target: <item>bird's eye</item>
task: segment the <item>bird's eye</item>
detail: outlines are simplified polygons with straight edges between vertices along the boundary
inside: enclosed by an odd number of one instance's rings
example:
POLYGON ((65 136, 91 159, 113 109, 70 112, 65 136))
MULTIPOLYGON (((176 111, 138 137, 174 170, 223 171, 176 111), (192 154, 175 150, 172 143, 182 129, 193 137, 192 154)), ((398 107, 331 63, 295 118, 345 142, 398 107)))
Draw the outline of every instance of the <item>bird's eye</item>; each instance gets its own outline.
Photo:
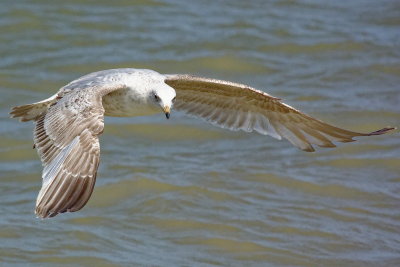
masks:
POLYGON ((157 102, 161 101, 160 100, 160 97, 156 94, 155 93, 154 97, 157 102))

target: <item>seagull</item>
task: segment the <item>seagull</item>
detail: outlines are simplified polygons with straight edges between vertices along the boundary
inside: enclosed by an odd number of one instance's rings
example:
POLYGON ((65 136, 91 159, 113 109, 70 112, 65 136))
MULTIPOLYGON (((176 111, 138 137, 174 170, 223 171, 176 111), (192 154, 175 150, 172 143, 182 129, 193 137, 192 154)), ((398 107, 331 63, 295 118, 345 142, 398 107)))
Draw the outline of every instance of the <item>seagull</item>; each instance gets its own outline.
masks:
POLYGON ((360 133, 338 128, 307 115, 280 101, 280 99, 246 85, 242 84, 184 74, 170 74, 164 75, 152 70, 126 68, 99 71, 86 75, 71 82, 60 89, 56 94, 42 101, 12 108, 10 114, 12 118, 20 118, 20 121, 35 121, 34 145, 43 164, 42 186, 37 198, 35 212, 39 218, 53 217, 60 213, 77 211, 84 207, 91 195, 94 187, 99 163, 100 150, 99 135, 103 133, 104 125, 104 116, 125 117, 151 115, 163 112, 168 120, 172 107, 193 117, 200 118, 214 125, 234 131, 257 132, 263 135, 269 135, 278 139, 284 138, 300 149, 310 152, 314 151, 313 144, 322 147, 336 147, 332 141, 347 142, 355 141, 352 137, 361 136, 371 136, 384 134, 396 128, 388 127, 368 133, 360 133))

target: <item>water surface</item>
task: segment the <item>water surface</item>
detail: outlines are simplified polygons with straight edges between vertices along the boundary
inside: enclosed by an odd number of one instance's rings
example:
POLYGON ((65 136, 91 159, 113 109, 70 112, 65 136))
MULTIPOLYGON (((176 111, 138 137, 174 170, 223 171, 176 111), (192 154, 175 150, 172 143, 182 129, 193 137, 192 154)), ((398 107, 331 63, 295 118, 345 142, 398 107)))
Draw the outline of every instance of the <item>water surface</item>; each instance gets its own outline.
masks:
POLYGON ((34 102, 46 98, 68 82, 87 73, 103 69, 125 67, 150 68, 163 73, 188 73, 235 81, 259 88, 312 115, 339 126, 358 131, 370 131, 390 125, 400 126, 400 6, 398 1, 317 1, 313 0, 285 1, 89 1, 76 0, 57 3, 51 1, 3 0, 0 12, 0 171, 0 261, 2 265, 133 266, 396 266, 400 264, 400 144, 398 132, 385 136, 366 138, 350 144, 341 144, 335 149, 320 149, 315 153, 305 153, 291 146, 288 142, 254 134, 227 132, 176 113, 167 122, 163 115, 143 118, 107 118, 105 132, 101 137, 102 158, 95 190, 87 206, 79 212, 60 215, 50 220, 37 220, 33 213, 35 201, 41 182, 41 165, 32 146, 32 124, 8 119, 9 107, 34 102))

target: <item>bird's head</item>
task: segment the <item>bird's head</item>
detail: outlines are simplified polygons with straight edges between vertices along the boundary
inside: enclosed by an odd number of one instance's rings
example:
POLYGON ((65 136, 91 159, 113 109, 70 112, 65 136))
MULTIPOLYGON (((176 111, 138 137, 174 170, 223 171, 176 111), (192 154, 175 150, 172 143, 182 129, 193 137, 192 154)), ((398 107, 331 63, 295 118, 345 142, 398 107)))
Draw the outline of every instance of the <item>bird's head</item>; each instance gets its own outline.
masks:
POLYGON ((166 85, 165 86, 159 87, 153 90, 152 91, 150 96, 149 96, 152 103, 157 106, 160 107, 165 114, 166 118, 169 119, 171 110, 174 102, 175 101, 176 93, 174 89, 166 85))

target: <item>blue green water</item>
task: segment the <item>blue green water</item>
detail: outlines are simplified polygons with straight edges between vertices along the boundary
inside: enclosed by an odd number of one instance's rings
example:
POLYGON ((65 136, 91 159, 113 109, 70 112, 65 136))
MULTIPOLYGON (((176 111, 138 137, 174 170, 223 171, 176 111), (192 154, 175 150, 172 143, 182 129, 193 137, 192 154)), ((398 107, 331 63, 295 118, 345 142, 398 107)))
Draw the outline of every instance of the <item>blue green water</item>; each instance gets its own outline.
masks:
POLYGON ((3 0, 0 15, 0 265, 45 266, 377 266, 396 266, 400 264, 400 141, 398 132, 389 135, 367 138, 332 149, 322 149, 310 154, 292 147, 288 142, 254 134, 234 133, 219 129, 174 112, 168 122, 163 115, 143 118, 106 118, 106 127, 101 139, 102 156, 96 188, 87 206, 77 213, 63 214, 49 220, 36 219, 33 213, 36 197, 41 185, 41 164, 32 146, 32 124, 9 119, 8 112, 12 106, 39 101, 55 93, 61 86, 84 74, 103 69, 124 67, 149 68, 164 73, 187 73, 244 83, 263 90, 308 113, 338 126, 358 131, 372 131, 389 125, 400 126, 400 4, 396 1, 319 1, 311 0, 289 1, 149 1, 53 1, 3 0))

